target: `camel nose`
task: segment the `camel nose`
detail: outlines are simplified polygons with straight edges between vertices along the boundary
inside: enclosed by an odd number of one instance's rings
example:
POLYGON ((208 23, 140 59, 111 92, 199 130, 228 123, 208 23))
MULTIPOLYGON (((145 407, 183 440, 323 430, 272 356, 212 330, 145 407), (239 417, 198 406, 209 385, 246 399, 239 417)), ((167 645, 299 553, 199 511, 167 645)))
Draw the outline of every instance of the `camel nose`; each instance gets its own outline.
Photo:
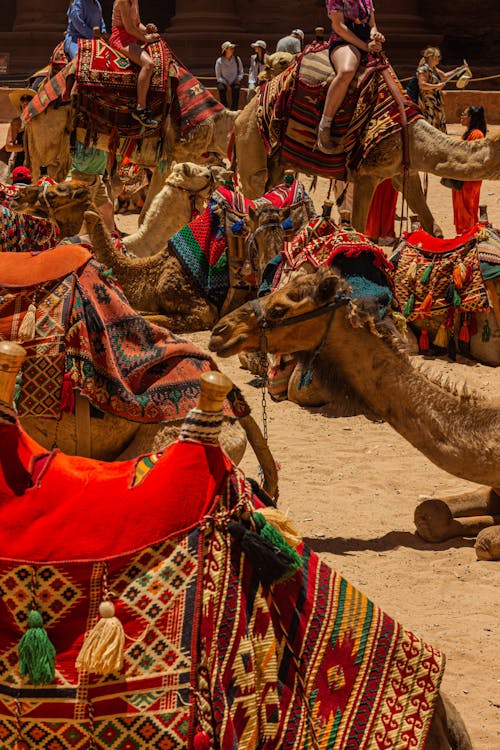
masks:
POLYGON ((213 328, 211 338, 222 335, 228 328, 228 324, 223 322, 217 324, 215 324, 217 325, 213 328))

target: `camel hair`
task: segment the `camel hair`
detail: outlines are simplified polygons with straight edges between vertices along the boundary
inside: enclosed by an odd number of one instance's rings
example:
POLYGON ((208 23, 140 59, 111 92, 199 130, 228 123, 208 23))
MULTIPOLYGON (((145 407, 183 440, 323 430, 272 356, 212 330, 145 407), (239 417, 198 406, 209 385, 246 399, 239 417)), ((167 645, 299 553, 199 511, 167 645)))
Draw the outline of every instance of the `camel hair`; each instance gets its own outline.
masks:
POLYGON ((36 217, 47 219, 58 226, 61 239, 74 236, 78 234, 82 226, 84 214, 91 206, 90 188, 84 183, 72 180, 48 186, 38 186, 34 185, 23 188, 9 204, 9 209, 21 213, 26 213, 36 217))
MULTIPOLYGON (((429 513, 419 518, 417 529, 420 535, 429 539, 475 533, 493 524, 500 524, 500 403, 481 403, 464 388, 458 389, 444 382, 433 382, 425 372, 415 368, 403 347, 395 326, 389 318, 379 320, 367 301, 349 301, 350 287, 337 270, 323 267, 314 274, 300 275, 279 290, 259 300, 261 323, 257 320, 255 307, 248 303, 222 318, 213 330, 208 348, 224 358, 242 351, 260 351, 264 337, 268 353, 302 353, 306 368, 313 362, 315 374, 323 389, 335 400, 338 382, 352 390, 374 414, 386 421, 418 450, 439 467, 453 475, 485 486, 472 493, 443 501, 450 512, 447 520, 429 513), (324 314, 284 326, 279 325, 283 320, 315 311, 325 307, 324 314), (340 296, 344 302, 332 311, 326 308, 340 296)), ((500 545, 489 531, 489 554, 500 553, 500 545)))
MULTIPOLYGON (((408 125, 409 156, 409 167, 407 183, 407 199, 411 211, 418 215, 422 227, 431 234, 443 235, 428 206, 420 183, 419 172, 431 173, 438 176, 463 180, 496 180, 500 178, 500 137, 490 138, 467 142, 442 133, 420 117, 408 125)), ((249 199, 263 194, 270 185, 279 183, 288 164, 280 161, 279 154, 268 155, 259 132, 257 113, 260 99, 255 96, 238 115, 235 126, 235 148, 237 165, 241 188, 249 199)), ((364 231, 371 201, 377 184, 390 177, 398 191, 403 189, 403 153, 401 133, 395 133, 381 140, 355 170, 348 174, 348 180, 354 186, 352 224, 359 231, 364 231)))

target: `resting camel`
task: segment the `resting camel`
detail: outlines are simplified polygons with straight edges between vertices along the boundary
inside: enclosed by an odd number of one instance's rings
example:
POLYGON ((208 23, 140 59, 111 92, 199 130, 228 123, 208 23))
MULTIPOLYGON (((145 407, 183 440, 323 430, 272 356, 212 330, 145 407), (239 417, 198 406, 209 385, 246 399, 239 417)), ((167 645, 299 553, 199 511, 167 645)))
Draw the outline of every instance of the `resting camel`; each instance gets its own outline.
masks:
POLYGON ((82 226, 84 214, 91 204, 89 189, 85 184, 75 181, 69 181, 46 187, 33 185, 22 189, 9 204, 9 208, 20 213, 26 213, 50 220, 60 228, 60 238, 71 237, 78 234, 82 226))
POLYGON ((212 191, 229 179, 232 173, 220 166, 204 166, 187 162, 174 165, 162 188, 152 201, 143 222, 136 232, 122 239, 126 250, 138 257, 146 257, 161 251, 166 247, 168 239, 191 220, 194 211, 201 212, 212 191))
MULTIPOLYGON (((178 333, 185 333, 211 328, 219 317, 219 313, 215 305, 205 299, 186 272, 175 254, 167 247, 155 254, 144 258, 130 258, 117 250, 98 213, 88 210, 85 214, 85 221, 90 234, 93 248, 97 258, 113 270, 127 298, 134 309, 147 313, 151 321, 150 313, 162 316, 161 323, 178 333)), ((256 272, 260 276, 268 261, 283 249, 284 233, 281 223, 286 213, 273 207, 264 206, 251 212, 248 227, 254 234, 256 250, 256 272)))
MULTIPOLYGON (((438 176, 464 180, 500 179, 500 138, 484 139, 472 142, 465 142, 441 132, 421 118, 408 125, 409 149, 408 203, 412 212, 418 215, 422 227, 431 234, 442 234, 425 200, 418 173, 427 172, 438 176)), ((291 166, 285 162, 280 164, 279 154, 268 156, 257 126, 257 109, 259 105, 259 97, 254 97, 239 114, 235 127, 235 150, 241 187, 247 198, 254 198, 264 193, 269 186, 280 183, 285 169, 291 166)), ((385 179, 391 178, 397 189, 402 190, 403 154, 401 133, 388 136, 375 146, 356 171, 349 174, 348 179, 354 186, 352 224, 359 231, 364 231, 369 208, 376 186, 385 179)))
MULTIPOLYGON (((369 410, 388 423, 437 466, 456 476, 485 486, 475 492, 437 502, 439 514, 431 510, 428 503, 417 515, 417 529, 420 535, 433 541, 461 534, 473 534, 500 521, 500 404, 482 404, 464 390, 460 392, 444 384, 431 381, 428 376, 413 366, 402 346, 394 324, 387 318, 377 321, 367 302, 351 301, 349 297, 350 287, 335 269, 322 267, 314 274, 299 275, 287 285, 263 298, 246 304, 221 319, 212 332, 209 349, 226 358, 241 351, 258 351, 263 348, 270 353, 299 353, 306 369, 313 369, 322 388, 334 402, 338 386, 353 391, 369 410)), ((481 555, 500 560, 500 525, 495 532, 488 530, 487 540, 477 539, 481 555)))

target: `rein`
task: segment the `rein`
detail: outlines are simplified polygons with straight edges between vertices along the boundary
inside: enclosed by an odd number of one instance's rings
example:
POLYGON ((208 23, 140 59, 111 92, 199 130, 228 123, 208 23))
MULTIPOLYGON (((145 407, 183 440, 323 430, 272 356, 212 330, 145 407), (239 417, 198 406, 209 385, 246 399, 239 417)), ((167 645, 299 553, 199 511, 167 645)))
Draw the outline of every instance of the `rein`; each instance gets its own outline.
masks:
POLYGON ((275 321, 271 321, 265 318, 261 307, 259 299, 251 300, 249 303, 257 319, 260 329, 264 331, 272 329, 291 325, 321 316, 325 314, 333 312, 340 307, 346 305, 351 302, 351 298, 343 294, 337 294, 329 304, 308 312, 287 318, 279 319, 275 321))
POLYGON ((208 167, 210 175, 208 180, 206 184, 200 188, 196 190, 189 189, 184 187, 180 185, 173 184, 169 181, 168 177, 164 184, 168 184, 172 189, 176 189, 188 193, 191 205, 191 216, 193 216, 195 212, 196 208, 195 204, 197 195, 202 192, 208 190, 209 194, 211 194, 215 187, 215 181, 211 167, 208 167))

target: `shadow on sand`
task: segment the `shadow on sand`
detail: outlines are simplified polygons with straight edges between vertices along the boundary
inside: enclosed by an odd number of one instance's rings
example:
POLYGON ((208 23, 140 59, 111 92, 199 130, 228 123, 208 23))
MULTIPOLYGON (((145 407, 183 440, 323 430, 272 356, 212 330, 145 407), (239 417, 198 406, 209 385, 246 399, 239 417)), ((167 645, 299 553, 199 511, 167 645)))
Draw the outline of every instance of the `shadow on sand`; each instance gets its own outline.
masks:
POLYGON ((325 552, 341 556, 364 551, 373 551, 382 552, 392 550, 401 547, 430 552, 468 547, 473 548, 475 539, 454 538, 440 543, 428 543, 416 535, 409 532, 398 532, 392 531, 380 537, 368 539, 333 537, 326 538, 304 537, 304 541, 314 552, 319 553, 325 552))

